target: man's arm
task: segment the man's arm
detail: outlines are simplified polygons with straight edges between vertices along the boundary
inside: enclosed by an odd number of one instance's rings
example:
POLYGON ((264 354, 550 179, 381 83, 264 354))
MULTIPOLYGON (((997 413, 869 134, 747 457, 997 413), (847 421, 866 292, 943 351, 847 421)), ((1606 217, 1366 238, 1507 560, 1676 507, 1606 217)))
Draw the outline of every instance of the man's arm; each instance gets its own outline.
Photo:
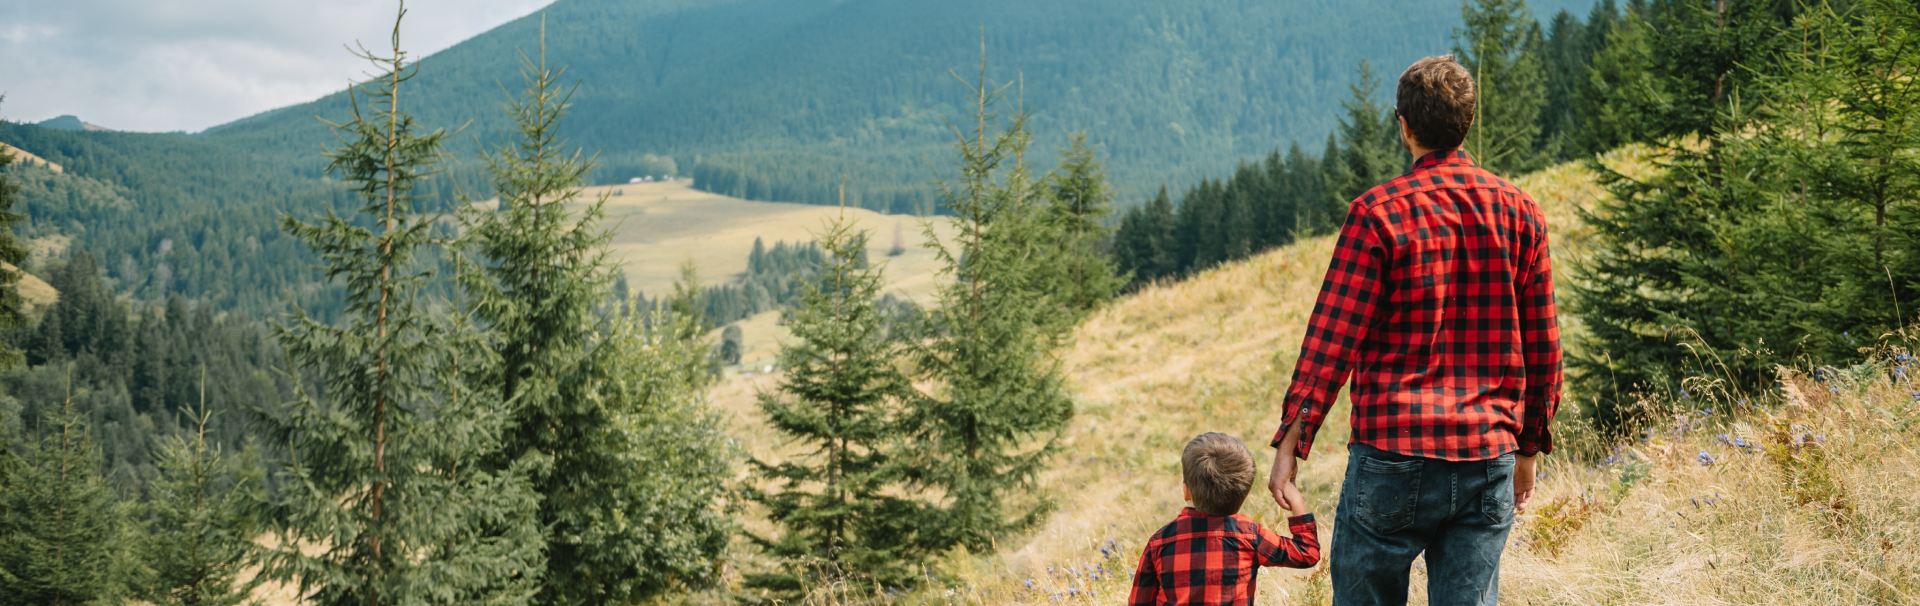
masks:
MULTIPOLYGON (((1522 415, 1522 427, 1517 437, 1518 445, 1514 482, 1516 510, 1524 510, 1530 498, 1535 478, 1535 455, 1550 453, 1553 447, 1550 426, 1558 405, 1563 378, 1562 361, 1548 236, 1544 224, 1536 221, 1527 256, 1530 262, 1519 277, 1517 300, 1526 377, 1522 415)), ((1529 201, 1529 209, 1538 217, 1538 208, 1529 201)))
MULTIPOLYGON (((1384 224, 1371 212, 1371 193, 1352 204, 1337 240, 1334 254, 1308 324, 1295 370, 1284 401, 1282 423, 1271 444, 1280 448, 1297 431, 1297 438, 1283 449, 1304 460, 1309 455, 1315 434, 1350 373, 1356 349, 1364 342, 1388 294, 1386 270, 1391 253, 1384 224)), ((1294 462, 1286 460, 1284 466, 1290 479, 1294 462)), ((1276 473, 1283 467, 1277 458, 1276 473)))

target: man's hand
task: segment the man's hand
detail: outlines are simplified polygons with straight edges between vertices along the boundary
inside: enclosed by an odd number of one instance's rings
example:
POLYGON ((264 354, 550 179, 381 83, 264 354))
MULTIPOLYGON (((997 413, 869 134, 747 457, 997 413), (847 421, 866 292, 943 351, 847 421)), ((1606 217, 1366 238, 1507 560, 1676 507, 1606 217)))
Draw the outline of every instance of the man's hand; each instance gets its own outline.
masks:
POLYGON ((1524 513, 1532 495, 1536 479, 1535 466, 1536 456, 1522 456, 1516 454, 1513 481, 1515 514, 1524 513))
POLYGON ((1297 472, 1297 460, 1295 455, 1301 435, 1301 425, 1297 422, 1291 426, 1278 447, 1271 470, 1268 488, 1275 501, 1284 509, 1291 511, 1297 508, 1304 508, 1304 503, 1300 502, 1297 489, 1293 489, 1290 496, 1288 489, 1295 480, 1297 472))

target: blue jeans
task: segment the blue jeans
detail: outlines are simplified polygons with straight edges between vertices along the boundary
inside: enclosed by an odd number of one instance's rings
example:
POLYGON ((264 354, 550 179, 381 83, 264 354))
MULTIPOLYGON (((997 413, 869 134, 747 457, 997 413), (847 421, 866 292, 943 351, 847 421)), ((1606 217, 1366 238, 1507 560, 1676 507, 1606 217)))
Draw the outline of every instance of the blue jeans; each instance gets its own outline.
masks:
POLYGON ((1496 605, 1499 562, 1513 521, 1513 453, 1492 460, 1455 462, 1400 455, 1357 443, 1349 446, 1350 457, 1337 509, 1329 557, 1334 606, 1404 605, 1407 600, 1411 562, 1424 551, 1427 570, 1429 603, 1433 606, 1496 605))

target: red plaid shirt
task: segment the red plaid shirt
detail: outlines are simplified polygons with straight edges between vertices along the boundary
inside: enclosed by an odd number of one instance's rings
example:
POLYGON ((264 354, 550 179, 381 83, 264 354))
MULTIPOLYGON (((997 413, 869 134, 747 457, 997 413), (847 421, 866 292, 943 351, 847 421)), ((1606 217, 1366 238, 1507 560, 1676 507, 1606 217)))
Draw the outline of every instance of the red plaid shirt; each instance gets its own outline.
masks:
POLYGON ((1259 566, 1312 567, 1320 560, 1319 543, 1312 513, 1287 519, 1292 538, 1281 537, 1243 515, 1222 516, 1205 514, 1189 506, 1149 540, 1134 576, 1129 606, 1253 605, 1259 566))
POLYGON ((1464 151, 1432 152, 1416 160, 1408 173, 1367 191, 1352 203, 1311 318, 1285 402, 1282 425, 1272 444, 1277 447, 1290 425, 1299 419, 1303 425, 1296 456, 1307 458, 1316 433, 1349 374, 1353 374, 1351 439, 1393 453, 1454 461, 1491 459, 1516 450, 1524 456, 1552 450, 1549 424, 1559 400, 1561 358, 1546 227, 1535 201, 1515 186, 1476 166, 1464 151))

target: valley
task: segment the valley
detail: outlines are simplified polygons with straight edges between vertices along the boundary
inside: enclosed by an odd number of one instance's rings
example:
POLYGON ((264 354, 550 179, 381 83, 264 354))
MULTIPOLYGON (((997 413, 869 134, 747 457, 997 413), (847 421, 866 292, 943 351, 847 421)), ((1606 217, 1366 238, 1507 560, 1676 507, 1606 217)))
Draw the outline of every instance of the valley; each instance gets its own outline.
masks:
POLYGON ((936 237, 947 238, 954 232, 945 219, 885 214, 866 209, 743 200, 694 189, 688 179, 661 182, 597 186, 581 189, 581 201, 607 197, 605 226, 614 233, 608 252, 625 272, 631 288, 654 298, 669 293, 682 263, 691 260, 699 270, 703 283, 710 285, 733 279, 747 271, 748 254, 757 238, 769 247, 780 241, 792 243, 811 242, 828 218, 844 212, 858 228, 870 232, 870 258, 887 263, 887 292, 916 301, 926 301, 931 293, 938 264, 932 251, 926 249, 925 225, 931 224, 936 237), (903 252, 897 256, 887 256, 897 232, 903 252))

